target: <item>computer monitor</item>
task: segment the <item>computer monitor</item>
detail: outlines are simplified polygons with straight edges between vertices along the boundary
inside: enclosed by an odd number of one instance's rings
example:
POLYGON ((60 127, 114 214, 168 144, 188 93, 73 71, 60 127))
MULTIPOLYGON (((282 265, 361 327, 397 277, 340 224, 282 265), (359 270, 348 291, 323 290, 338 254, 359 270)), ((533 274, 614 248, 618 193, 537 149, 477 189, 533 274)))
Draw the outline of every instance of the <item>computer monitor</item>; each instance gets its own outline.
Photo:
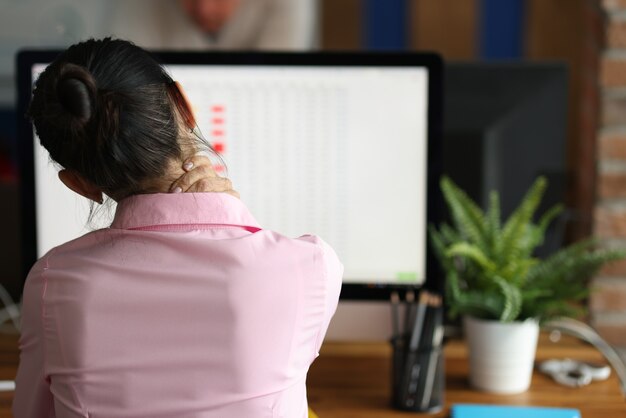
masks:
MULTIPOLYGON (((541 175, 546 177, 549 184, 538 213, 542 213, 554 204, 564 203, 568 179, 566 163, 567 105, 568 94, 566 65, 562 63, 546 62, 450 62, 445 65, 444 73, 445 93, 442 156, 443 170, 483 208, 488 207, 489 191, 499 191, 503 217, 509 216, 536 178, 541 175)), ((544 245, 539 248, 538 255, 546 256, 561 247, 564 239, 564 215, 547 231, 544 245)))
MULTIPOLYGON (((183 85, 195 111, 200 129, 225 162, 224 168, 216 160, 216 169, 230 178, 246 204, 262 226, 292 236, 310 233, 319 235, 334 247, 345 267, 342 297, 356 299, 387 298, 391 289, 423 286, 434 264, 426 236, 427 223, 437 221, 438 211, 439 145, 441 100, 441 61, 435 54, 403 53, 214 53, 157 53, 158 57, 173 77, 183 85)), ((56 169, 39 143, 28 120, 21 120, 20 136, 24 266, 26 272, 36 259, 53 247, 87 232, 88 201, 65 188, 57 178, 56 169)), ((34 80, 60 51, 22 51, 18 56, 19 114, 25 114, 34 80)))

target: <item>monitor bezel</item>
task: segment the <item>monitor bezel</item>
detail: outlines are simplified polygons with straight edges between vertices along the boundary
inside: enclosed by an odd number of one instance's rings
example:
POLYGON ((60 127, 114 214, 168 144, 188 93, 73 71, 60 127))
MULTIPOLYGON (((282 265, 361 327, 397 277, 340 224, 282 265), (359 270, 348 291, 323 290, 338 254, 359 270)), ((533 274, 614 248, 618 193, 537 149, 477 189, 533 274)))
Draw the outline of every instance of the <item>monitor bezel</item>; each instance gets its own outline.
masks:
MULTIPOLYGON (((313 66, 376 67, 423 67, 428 73, 427 124, 427 168, 426 217, 427 225, 440 223, 443 206, 438 184, 442 171, 441 151, 443 79, 443 61, 438 54, 427 52, 222 52, 192 52, 152 51, 160 64, 208 65, 313 66)), ((17 55, 17 70, 18 160, 20 179, 22 276, 24 281, 29 270, 37 259, 36 208, 34 169, 34 139, 31 124, 26 115, 31 96, 32 78, 32 68, 34 64, 51 62, 63 51, 59 50, 22 50, 17 55)), ((392 291, 416 290, 422 287, 443 293, 443 279, 431 246, 428 242, 426 248, 426 277, 424 283, 418 285, 408 284, 391 284, 343 283, 341 298, 348 300, 384 300, 389 298, 392 291)))

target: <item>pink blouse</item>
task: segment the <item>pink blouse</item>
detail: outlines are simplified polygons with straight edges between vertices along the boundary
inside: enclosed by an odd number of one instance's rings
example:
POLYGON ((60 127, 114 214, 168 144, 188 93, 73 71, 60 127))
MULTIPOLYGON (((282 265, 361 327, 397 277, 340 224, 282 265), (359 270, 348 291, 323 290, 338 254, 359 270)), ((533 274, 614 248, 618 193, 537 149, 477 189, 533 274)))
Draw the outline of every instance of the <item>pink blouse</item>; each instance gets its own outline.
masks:
POLYGON ((132 196, 119 203, 111 228, 95 231, 53 249, 34 265, 25 284, 22 313, 21 353, 13 411, 15 418, 76 417, 105 418, 213 418, 307 417, 307 406, 305 382, 308 368, 315 359, 338 302, 343 268, 334 251, 321 239, 308 235, 294 239, 260 228, 243 203, 230 195, 219 193, 155 194, 132 196))

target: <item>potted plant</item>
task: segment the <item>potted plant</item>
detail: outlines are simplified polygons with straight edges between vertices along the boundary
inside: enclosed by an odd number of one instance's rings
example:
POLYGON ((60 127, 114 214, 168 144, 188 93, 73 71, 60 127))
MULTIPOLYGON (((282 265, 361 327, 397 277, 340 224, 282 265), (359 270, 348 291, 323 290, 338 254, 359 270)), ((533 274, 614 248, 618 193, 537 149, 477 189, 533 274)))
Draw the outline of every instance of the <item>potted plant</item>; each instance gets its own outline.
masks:
POLYGON ((626 253, 621 250, 596 248, 595 240, 585 240, 571 245, 542 260, 534 256, 534 251, 543 241, 546 229, 562 209, 560 205, 550 209, 535 222, 534 217, 547 185, 545 178, 538 178, 505 223, 501 221, 498 192, 491 191, 488 210, 485 212, 448 178, 442 177, 441 188, 451 216, 451 225, 443 223, 438 229, 430 225, 431 242, 446 276, 446 302, 451 318, 462 314, 470 353, 470 383, 476 388, 499 393, 518 393, 529 389, 540 323, 557 317, 578 315, 585 310, 577 303, 589 295, 587 280, 607 262, 625 257, 626 253))

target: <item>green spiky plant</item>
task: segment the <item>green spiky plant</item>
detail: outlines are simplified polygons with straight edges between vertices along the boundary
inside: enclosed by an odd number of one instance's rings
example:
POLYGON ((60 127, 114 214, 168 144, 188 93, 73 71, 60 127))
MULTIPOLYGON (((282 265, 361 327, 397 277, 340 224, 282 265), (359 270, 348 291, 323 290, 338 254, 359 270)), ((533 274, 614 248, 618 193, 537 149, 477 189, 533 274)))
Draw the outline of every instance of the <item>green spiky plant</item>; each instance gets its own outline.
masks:
POLYGON ((589 295, 587 280, 608 262, 626 257, 626 252, 622 250, 597 248, 594 240, 581 241, 560 250, 544 260, 540 260, 533 255, 535 249, 542 244, 547 227, 562 210, 560 205, 550 208, 535 224, 534 217, 547 185, 545 178, 538 178, 524 197, 518 207, 505 222, 501 223, 499 196, 496 192, 491 191, 489 207, 486 213, 446 176, 441 179, 441 188, 451 215, 452 226, 444 223, 437 229, 430 224, 431 243, 446 275, 446 297, 450 314, 453 318, 459 314, 508 322, 533 318, 541 322, 560 316, 577 316, 585 310, 577 303, 589 295))

